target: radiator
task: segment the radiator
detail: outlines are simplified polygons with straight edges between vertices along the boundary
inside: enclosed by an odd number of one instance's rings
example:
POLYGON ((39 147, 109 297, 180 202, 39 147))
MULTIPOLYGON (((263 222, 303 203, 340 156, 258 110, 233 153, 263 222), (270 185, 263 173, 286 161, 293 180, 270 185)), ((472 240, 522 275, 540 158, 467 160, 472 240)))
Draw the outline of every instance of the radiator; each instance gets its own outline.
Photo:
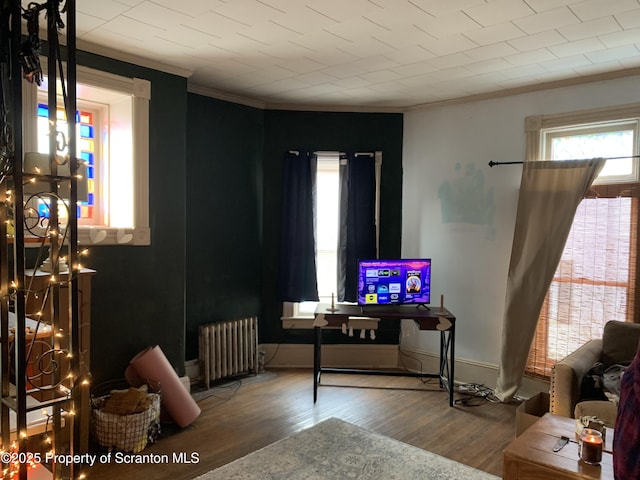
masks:
POLYGON ((225 378, 251 372, 257 373, 259 369, 258 338, 258 320, 256 316, 242 319, 208 324, 199 326, 199 359, 201 376, 205 387, 209 389, 211 382, 225 378))

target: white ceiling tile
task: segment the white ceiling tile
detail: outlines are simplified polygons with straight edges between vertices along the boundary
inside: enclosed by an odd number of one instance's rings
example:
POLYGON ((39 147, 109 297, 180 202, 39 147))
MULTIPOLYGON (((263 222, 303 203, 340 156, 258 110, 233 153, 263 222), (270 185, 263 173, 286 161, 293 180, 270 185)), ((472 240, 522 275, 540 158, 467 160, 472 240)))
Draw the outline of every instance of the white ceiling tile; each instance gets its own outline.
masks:
POLYGON ((539 49, 539 48, 552 46, 568 42, 567 40, 555 30, 551 30, 543 32, 522 37, 508 41, 508 43, 518 50, 524 52, 539 49))
POLYGON ((246 25, 240 23, 211 11, 207 11, 198 16, 187 21, 184 25, 191 28, 211 35, 218 38, 221 38, 226 35, 235 35, 239 30, 246 29, 246 25))
POLYGON ((336 48, 329 48, 309 53, 309 58, 326 66, 332 66, 345 64, 357 60, 356 56, 340 49, 336 48))
POLYGON ((231 19, 245 25, 250 26, 262 21, 279 18, 284 15, 282 12, 261 2, 254 0, 234 0, 211 9, 213 11, 218 14, 231 19))
POLYGON ((255 92, 261 96, 268 95, 273 95, 297 89, 307 88, 311 85, 296 78, 284 78, 276 81, 260 84, 260 88, 255 92))
POLYGON ((291 30, 270 20, 265 20, 265 21, 257 23, 241 31, 242 34, 259 42, 267 45, 271 45, 275 43, 281 43, 289 39, 296 39, 302 37, 301 33, 291 31, 291 30))
POLYGON ((303 3, 297 3, 273 20, 273 21, 295 32, 301 32, 305 34, 310 31, 322 29, 335 24, 335 21, 310 8, 303 3))
POLYGON ((183 25, 178 25, 159 34, 157 36, 172 42, 196 48, 206 45, 215 38, 210 35, 183 25))
POLYGON ((170 66, 192 73, 189 85, 207 87, 266 102, 359 105, 418 105, 449 98, 640 66, 640 0, 250 0, 84 0, 77 2, 78 36, 88 48, 92 45, 113 51, 116 59, 122 51, 127 62, 134 55, 170 66))
POLYGON ((77 23, 76 34, 81 39, 83 34, 92 30, 98 27, 104 23, 104 20, 94 16, 85 14, 77 11, 76 16, 77 23))
POLYGON ((473 63, 464 67, 474 75, 486 73, 497 72, 509 69, 513 67, 513 66, 501 58, 496 58, 473 63))
POLYGON ((522 67, 537 64, 541 62, 552 60, 557 58, 549 49, 545 48, 524 52, 504 57, 506 61, 513 65, 522 67))
POLYGON ((151 25, 166 30, 170 29, 176 24, 180 25, 192 19, 187 15, 182 14, 151 2, 144 2, 124 12, 124 16, 135 20, 139 22, 151 25))
POLYGON ((397 73, 401 75, 404 79, 421 75, 425 75, 433 72, 439 69, 439 67, 430 63, 426 61, 424 62, 418 62, 407 64, 402 65, 393 69, 397 73))
MULTIPOLYGON (((318 62, 306 57, 299 57, 287 58, 277 57, 280 65, 289 70, 296 73, 301 74, 309 74, 316 71, 326 67, 327 66, 318 62)), ((313 73, 313 75, 321 75, 317 73, 313 73)))
POLYGON ((356 67, 352 62, 347 64, 336 65, 329 67, 325 68, 319 71, 325 74, 330 75, 336 78, 342 79, 367 73, 367 69, 360 67, 356 67))
POLYGON ((558 28, 559 33, 569 40, 573 41, 610 33, 620 31, 621 27, 612 16, 608 16, 585 22, 558 28))
POLYGON ((354 42, 346 42, 342 45, 338 47, 339 49, 354 55, 355 57, 364 58, 374 55, 382 55, 394 51, 394 48, 379 41, 373 37, 363 37, 354 42))
POLYGON ((323 72, 314 71, 313 73, 302 74, 295 77, 296 79, 309 85, 317 85, 327 83, 331 83, 336 81, 336 77, 323 72))
POLYGON ((619 61, 623 68, 628 69, 640 67, 640 52, 639 50, 639 55, 634 56, 636 57, 631 57, 620 59, 619 61))
POLYGON ((538 13, 543 12, 548 10, 552 10, 566 5, 571 5, 582 2, 584 0, 527 0, 527 4, 534 10, 538 13))
POLYGON ((595 63, 597 64, 574 67, 573 70, 580 75, 584 76, 605 73, 611 71, 619 70, 623 68, 619 61, 610 61, 612 62, 595 63))
POLYGON ((102 28, 96 28, 87 32, 82 35, 82 40, 98 45, 109 45, 109 48, 119 51, 126 52, 134 45, 142 45, 143 41, 137 38, 132 37, 116 32, 102 28))
POLYGON ((462 33, 478 29, 480 25, 462 12, 451 12, 438 17, 428 17, 424 16, 413 21, 413 24, 422 31, 438 39, 448 37, 453 34, 462 33))
POLYGON ((152 37, 163 33, 166 30, 155 27, 124 16, 119 16, 105 23, 100 29, 106 31, 116 33, 120 35, 145 41, 152 43, 152 37))
POLYGON ((514 79, 530 77, 544 73, 545 71, 540 65, 536 63, 537 64, 528 64, 521 66, 511 68, 503 71, 502 74, 505 79, 514 79))
MULTIPOLYGON (((225 0, 182 0, 178 2, 175 0, 153 0, 153 3, 160 5, 169 9, 172 9, 192 17, 196 17, 225 4, 225 0)), ((84 3, 86 0, 81 0, 76 4, 84 3)))
POLYGON ((515 24, 524 31, 529 34, 534 34, 581 22, 567 6, 560 8, 528 16, 520 19, 514 20, 515 24))
POLYGON ((342 39, 345 39, 352 42, 357 42, 364 37, 370 37, 374 35, 379 31, 379 27, 370 21, 362 17, 360 17, 355 19, 325 27, 325 30, 337 36, 342 39))
POLYGON ((359 76, 354 76, 352 77, 348 77, 341 79, 335 79, 331 83, 335 85, 335 86, 339 88, 350 89, 363 88, 371 83, 359 76))
POLYGON ((329 52, 335 49, 335 48, 343 46, 351 42, 347 40, 341 39, 327 31, 323 30, 307 32, 306 31, 302 37, 291 38, 289 41, 294 44, 302 46, 313 52, 329 52))
POLYGON ((398 63, 385 55, 373 55, 353 62, 356 67, 361 67, 367 71, 371 72, 396 67, 398 66, 398 63))
POLYGON ((637 10, 640 6, 636 0, 588 0, 571 5, 572 10, 582 21, 586 21, 605 16, 612 15, 633 10, 637 10))
POLYGON ((590 39, 585 39, 560 45, 548 47, 551 52, 558 57, 569 57, 575 55, 584 54, 584 53, 597 51, 605 49, 605 46, 596 38, 588 38, 590 39))
POLYGON ((398 0, 393 0, 393 5, 386 8, 381 8, 367 13, 364 17, 373 23, 388 31, 400 32, 408 26, 425 18, 428 19, 433 17, 422 10, 412 3, 408 2, 399 3, 398 0))
MULTIPOLYGON (((439 0, 412 0, 413 3, 422 10, 436 17, 445 14, 467 9, 485 4, 485 0, 445 0, 447 1, 439 0)), ((390 0, 390 3, 396 1, 394 0, 390 0)))
POLYGON ((640 28, 636 28, 628 30, 599 36, 600 41, 608 48, 614 48, 625 45, 629 45, 634 44, 640 41, 640 28))
POLYGON ((434 57, 434 54, 430 52, 418 45, 412 45, 407 47, 398 49, 385 54, 385 56, 400 64, 406 64, 424 61, 434 57))
POLYGON ((525 36, 524 32, 511 22, 496 24, 467 32, 463 35, 478 44, 483 46, 505 41, 525 36))
POLYGON ((364 79, 372 83, 376 83, 394 81, 401 77, 400 75, 391 70, 377 70, 379 71, 374 71, 360 75, 364 79))
POLYGON ((560 58, 539 63, 546 71, 555 71, 560 73, 561 77, 570 78, 571 76, 567 69, 571 69, 583 66, 591 65, 591 62, 582 54, 569 57, 560 58))
POLYGON ((447 55, 463 51, 469 49, 476 48, 478 45, 462 35, 458 34, 438 39, 428 39, 420 44, 429 51, 439 56, 443 55, 447 55))
POLYGON ((437 57, 426 62, 424 62, 436 67, 438 71, 439 70, 451 68, 468 65, 476 61, 464 53, 456 53, 454 54, 437 57))
POLYGON ((112 0, 82 0, 81 2, 77 2, 76 7, 76 12, 86 14, 90 16, 100 18, 104 20, 110 20, 127 11, 130 7, 121 3, 116 2, 112 0))
POLYGON ((470 17, 483 26, 493 25, 499 23, 503 23, 524 17, 535 13, 524 1, 518 0, 489 0, 488 2, 479 6, 468 8, 464 10, 470 17))
POLYGON ((625 12, 624 14, 617 14, 614 16, 617 22, 625 29, 632 29, 640 26, 640 8, 632 11, 625 12))
POLYGON ((632 45, 625 45, 620 47, 585 53, 586 57, 595 64, 599 64, 609 62, 618 61, 630 58, 638 57, 639 55, 638 49, 632 45))
POLYGON ((519 52, 513 47, 506 42, 502 42, 465 51, 464 54, 475 60, 484 60, 502 57, 509 55, 513 55, 519 52))
POLYGON ((383 43, 397 49, 401 49, 418 45, 433 38, 428 34, 412 25, 411 25, 399 30, 389 31, 381 29, 374 33, 372 37, 383 43))
POLYGON ((351 0, 347 1, 341 0, 307 0, 306 4, 310 8, 338 22, 345 22, 366 15, 379 9, 379 7, 367 0, 351 0))

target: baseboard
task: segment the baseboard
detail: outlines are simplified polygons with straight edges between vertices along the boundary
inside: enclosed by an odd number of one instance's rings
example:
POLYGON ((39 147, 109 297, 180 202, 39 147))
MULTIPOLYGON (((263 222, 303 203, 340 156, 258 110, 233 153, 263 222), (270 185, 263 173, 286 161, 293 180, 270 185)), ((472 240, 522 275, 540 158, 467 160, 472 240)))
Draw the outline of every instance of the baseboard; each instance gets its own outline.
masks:
MULTIPOLYGON (((322 345, 322 365, 326 367, 381 368, 393 368, 401 366, 411 371, 432 373, 439 371, 439 353, 433 353, 415 349, 403 348, 401 352, 397 345, 322 345)), ((266 367, 313 368, 313 345, 305 344, 261 344, 260 349, 265 352, 265 363, 266 367)), ((457 357, 455 363, 455 384, 462 384, 471 383, 480 384, 495 389, 498 373, 498 365, 480 362, 457 357)), ((549 382, 525 376, 517 395, 521 398, 529 398, 537 393, 549 391, 549 382)))
MULTIPOLYGON (((498 374, 498 365, 480 362, 472 360, 457 357, 455 363, 455 384, 461 384, 472 383, 484 385, 495 390, 498 374)), ((421 371, 437 371, 439 363, 439 354, 427 352, 415 349, 411 349, 403 348, 400 354, 400 363, 410 370, 421 371)), ((539 379, 524 377, 516 396, 524 399, 529 398, 540 392, 549 392, 549 382, 539 379)))
MULTIPOLYGON (((326 367, 380 368, 396 368, 398 364, 398 345, 361 345, 327 344, 322 346, 322 365, 326 367)), ((261 344, 260 349, 265 352, 265 367, 313 368, 313 345, 307 344, 261 344)))

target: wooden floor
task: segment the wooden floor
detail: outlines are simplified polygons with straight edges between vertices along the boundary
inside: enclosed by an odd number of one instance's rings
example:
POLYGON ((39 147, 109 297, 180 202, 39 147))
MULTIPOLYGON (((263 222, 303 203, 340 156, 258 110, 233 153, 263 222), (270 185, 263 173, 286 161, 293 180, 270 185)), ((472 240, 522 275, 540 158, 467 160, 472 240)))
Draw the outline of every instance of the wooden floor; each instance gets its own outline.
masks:
MULTIPOLYGON (((190 479, 331 417, 336 417, 359 426, 499 476, 502 469, 502 451, 514 437, 516 404, 491 403, 483 400, 478 406, 448 406, 448 394, 439 388, 437 383, 424 383, 417 378, 323 374, 317 404, 313 404, 313 376, 310 370, 282 370, 278 369, 210 390, 206 394, 213 394, 198 402, 203 412, 192 425, 160 440, 144 450, 142 454, 168 454, 172 459, 168 464, 156 465, 116 464, 113 456, 110 464, 98 464, 88 470, 86 479, 93 480, 145 478, 152 479, 190 479), (182 453, 194 463, 173 462, 173 455, 182 453)), ((138 455, 125 460, 132 461, 144 458, 138 455)))

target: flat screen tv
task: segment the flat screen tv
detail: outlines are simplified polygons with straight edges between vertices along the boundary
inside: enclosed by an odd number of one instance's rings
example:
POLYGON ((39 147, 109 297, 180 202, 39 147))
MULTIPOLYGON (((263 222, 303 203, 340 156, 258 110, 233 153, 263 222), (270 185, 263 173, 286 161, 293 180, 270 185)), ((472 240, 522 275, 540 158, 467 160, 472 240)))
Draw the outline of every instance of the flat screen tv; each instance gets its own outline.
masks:
POLYGON ((358 305, 362 306, 383 305, 399 305, 408 304, 425 305, 430 303, 431 259, 405 259, 393 260, 377 259, 375 260, 360 260, 358 270, 358 305))

